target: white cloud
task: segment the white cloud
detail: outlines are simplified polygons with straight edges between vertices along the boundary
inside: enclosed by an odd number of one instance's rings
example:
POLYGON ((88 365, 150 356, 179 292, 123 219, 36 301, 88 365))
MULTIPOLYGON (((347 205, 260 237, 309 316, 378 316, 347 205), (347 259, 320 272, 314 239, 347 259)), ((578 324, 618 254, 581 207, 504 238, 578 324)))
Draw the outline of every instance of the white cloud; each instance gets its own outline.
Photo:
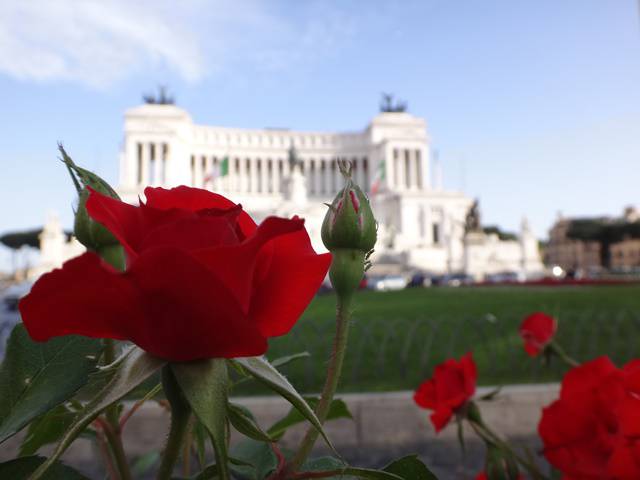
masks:
POLYGON ((209 75, 241 68, 275 71, 314 61, 338 50, 340 41, 347 39, 353 34, 353 22, 347 16, 324 7, 319 11, 316 4, 308 3, 297 20, 273 12, 275 4, 252 0, 234 1, 230 0, 173 2, 168 0, 142 1, 111 0, 107 1, 55 0, 3 0, 0 4, 0 72, 19 79, 44 82, 61 80, 75 82, 98 88, 105 88, 132 75, 162 70, 174 72, 188 82, 197 82, 209 75))

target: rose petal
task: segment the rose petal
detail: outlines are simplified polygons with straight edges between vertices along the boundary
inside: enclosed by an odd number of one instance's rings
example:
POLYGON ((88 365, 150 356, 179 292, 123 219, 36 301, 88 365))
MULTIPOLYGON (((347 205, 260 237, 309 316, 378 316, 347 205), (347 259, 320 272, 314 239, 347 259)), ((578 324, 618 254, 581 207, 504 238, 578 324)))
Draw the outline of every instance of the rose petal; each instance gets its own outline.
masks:
POLYGON ((562 382, 561 389, 561 398, 577 395, 578 396, 582 395, 587 391, 594 389, 607 376, 618 373, 618 369, 609 358, 604 355, 572 369, 566 374, 562 382))
POLYGON ((86 253, 66 263, 63 267, 43 276, 19 305, 26 328, 34 340, 43 341, 55 336, 72 334, 132 341, 151 354, 174 361, 185 361, 203 358, 251 356, 263 354, 267 347, 266 339, 242 311, 225 285, 206 267, 197 263, 188 253, 175 248, 156 248, 145 252, 136 258, 126 273, 119 273, 102 263, 95 253, 86 253))
POLYGON ((276 237, 262 248, 253 283, 253 292, 250 308, 250 316, 257 324, 264 335, 269 337, 283 335, 291 329, 316 293, 327 273, 331 262, 331 253, 317 255, 313 248, 306 230, 302 228, 294 232, 276 237), (270 252, 264 250, 270 248, 270 252))
MULTIPOLYGON (((270 256, 273 246, 271 245, 267 251, 263 251, 265 247, 277 238, 304 229, 304 221, 300 219, 287 219, 276 217, 269 217, 262 222, 253 235, 242 243, 237 245, 216 247, 197 250, 192 253, 197 260, 210 267, 227 286, 243 309, 244 313, 249 313, 250 305, 254 291, 254 274, 261 257, 270 256)), ((288 284, 294 283, 294 279, 287 279, 288 284)))
POLYGON ((74 334, 98 338, 111 338, 123 340, 133 336, 140 319, 144 315, 140 307, 137 292, 122 276, 117 274, 109 267, 103 264, 96 254, 89 252, 65 262, 61 269, 56 269, 42 276, 34 285, 30 293, 21 300, 19 307, 24 324, 31 337, 37 341, 45 341, 53 337, 74 334))
POLYGON ((446 408, 440 408, 431 413, 430 419, 437 433, 439 433, 449 422, 453 414, 453 410, 446 408))
POLYGON ((415 403, 419 406, 426 409, 433 409, 437 406, 435 388, 434 381, 431 379, 422 383, 418 388, 414 394, 413 398, 415 403))
POLYGON ((139 251, 158 246, 171 246, 183 249, 188 251, 196 249, 209 248, 213 246, 237 245, 239 241, 236 231, 235 215, 218 215, 192 214, 191 218, 183 218, 160 225, 150 230, 138 247, 139 251))
MULTIPOLYGON (((195 212, 204 209, 209 209, 213 208, 222 209, 228 209, 236 207, 234 203, 222 196, 206 190, 182 186, 170 189, 147 187, 144 192, 148 205, 154 208, 163 210, 175 208, 188 210, 195 212)), ((246 212, 243 211, 239 216, 238 223, 245 238, 254 234, 257 227, 254 221, 246 212)))
POLYGON ((146 251, 134 262, 126 274, 141 292, 146 314, 144 335, 133 340, 147 351, 160 357, 176 361, 185 361, 204 358, 254 356, 263 354, 267 347, 266 339, 244 313, 227 286, 211 270, 181 249, 161 247, 146 251))
POLYGON ((115 236, 125 249, 128 256, 132 258, 137 255, 144 240, 152 230, 162 225, 171 223, 184 218, 193 218, 193 212, 174 210, 166 211, 150 208, 145 208, 144 205, 137 207, 101 194, 89 188, 90 194, 86 204, 89 215, 96 221, 103 225, 115 236))

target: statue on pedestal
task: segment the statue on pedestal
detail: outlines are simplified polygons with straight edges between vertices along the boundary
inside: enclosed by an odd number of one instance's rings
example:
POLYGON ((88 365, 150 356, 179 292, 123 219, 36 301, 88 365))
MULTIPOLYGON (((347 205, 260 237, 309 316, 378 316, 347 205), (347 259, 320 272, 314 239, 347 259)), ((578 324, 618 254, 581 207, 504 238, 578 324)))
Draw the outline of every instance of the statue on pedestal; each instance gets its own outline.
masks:
POLYGON ((465 235, 469 233, 482 232, 481 221, 479 206, 479 201, 476 199, 472 205, 467 213, 465 221, 465 235))
POLYGON ((307 201, 307 193, 306 180, 302 171, 302 160, 298 156, 295 148, 292 144, 288 153, 288 158, 290 169, 290 174, 284 181, 284 190, 285 202, 291 203, 300 206, 306 205, 307 201))

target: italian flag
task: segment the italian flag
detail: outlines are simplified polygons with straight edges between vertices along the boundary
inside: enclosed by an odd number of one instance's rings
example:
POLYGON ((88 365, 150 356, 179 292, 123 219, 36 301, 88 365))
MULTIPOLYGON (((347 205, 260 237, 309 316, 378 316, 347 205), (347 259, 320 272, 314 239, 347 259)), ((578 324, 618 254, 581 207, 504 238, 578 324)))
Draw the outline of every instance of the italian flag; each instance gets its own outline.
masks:
POLYGON ((228 175, 229 165, 229 158, 227 154, 216 166, 213 170, 204 180, 206 182, 210 182, 217 178, 222 177, 228 175))
POLYGON ((382 159, 378 166, 370 187, 370 191, 371 195, 376 195, 381 189, 386 177, 386 173, 385 168, 386 160, 382 159))

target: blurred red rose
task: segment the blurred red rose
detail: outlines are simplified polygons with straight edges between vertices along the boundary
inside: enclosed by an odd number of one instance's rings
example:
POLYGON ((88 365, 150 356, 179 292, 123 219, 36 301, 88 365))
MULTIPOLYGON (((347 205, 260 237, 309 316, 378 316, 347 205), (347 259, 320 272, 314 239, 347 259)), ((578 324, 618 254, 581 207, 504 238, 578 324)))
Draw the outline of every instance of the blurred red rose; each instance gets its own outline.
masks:
POLYGON ((435 367, 434 376, 420 385, 414 394, 414 401, 419 406, 433 411, 430 417, 432 423, 437 432, 441 431, 447 424, 455 411, 466 404, 475 392, 477 376, 477 368, 470 352, 459 360, 450 359, 435 367))
POLYGON ((599 358, 568 371, 563 380, 559 399, 544 409, 538 429, 544 444, 544 453, 548 461, 563 473, 565 479, 624 480, 640 479, 640 397, 635 389, 640 373, 640 361, 633 361, 620 370, 606 357, 599 358))
POLYGON ((124 247, 127 257, 126 272, 117 272, 93 253, 86 253, 65 263, 63 267, 43 276, 19 305, 25 326, 34 340, 45 341, 52 337, 72 334, 132 341, 153 355, 175 361, 186 361, 200 358, 253 356, 265 353, 268 338, 285 334, 291 329, 310 301, 326 275, 331 259, 330 254, 317 255, 312 247, 302 219, 267 218, 259 227, 242 208, 224 197, 207 191, 182 186, 174 189, 150 188, 145 189, 146 203, 133 206, 92 191, 86 205, 90 216, 111 231, 124 247))
POLYGON ((554 318, 541 312, 535 312, 524 319, 519 328, 519 333, 525 343, 524 347, 527 353, 531 356, 536 356, 552 341, 557 329, 557 323, 554 318))

